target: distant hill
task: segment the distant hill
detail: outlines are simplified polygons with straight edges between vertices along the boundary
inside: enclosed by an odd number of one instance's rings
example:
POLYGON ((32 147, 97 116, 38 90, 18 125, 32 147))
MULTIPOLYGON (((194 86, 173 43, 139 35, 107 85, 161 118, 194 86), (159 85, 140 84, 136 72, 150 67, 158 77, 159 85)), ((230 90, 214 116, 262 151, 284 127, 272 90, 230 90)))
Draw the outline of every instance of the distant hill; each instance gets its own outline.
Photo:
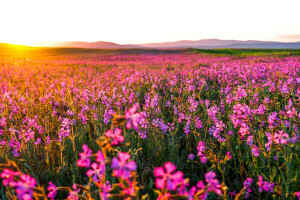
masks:
POLYGON ((97 41, 99 42, 70 42, 46 43, 42 43, 38 46, 55 47, 63 47, 82 48, 105 49, 114 49, 131 48, 135 48, 139 49, 141 48, 164 49, 171 49, 186 48, 209 49, 214 49, 235 48, 239 49, 244 48, 251 48, 274 49, 300 49, 300 42, 288 43, 264 41, 247 40, 249 41, 231 40, 209 39, 204 39, 200 40, 184 40, 173 42, 154 43, 140 44, 129 44, 123 45, 115 43, 109 42, 97 41))

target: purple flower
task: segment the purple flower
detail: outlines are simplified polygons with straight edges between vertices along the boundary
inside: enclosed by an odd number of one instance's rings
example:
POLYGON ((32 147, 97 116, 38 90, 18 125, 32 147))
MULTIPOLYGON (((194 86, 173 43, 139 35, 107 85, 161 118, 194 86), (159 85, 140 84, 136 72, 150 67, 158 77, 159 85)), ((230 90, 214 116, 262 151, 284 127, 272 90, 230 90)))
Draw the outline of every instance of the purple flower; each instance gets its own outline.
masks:
POLYGON ((194 160, 195 156, 194 154, 189 154, 188 157, 189 160, 194 160))
POLYGON ((119 152, 118 157, 120 158, 118 159, 114 157, 112 160, 112 162, 111 166, 114 170, 113 171, 113 175, 117 177, 124 178, 122 179, 127 179, 130 177, 131 173, 131 172, 136 170, 136 163, 133 161, 129 161, 128 163, 129 157, 130 159, 130 154, 122 152, 119 152))
POLYGON ((54 196, 55 197, 57 193, 57 189, 55 185, 51 182, 49 182, 49 185, 47 189, 49 192, 47 196, 48 197, 52 199, 53 200, 54 200, 54 196))
POLYGON ((86 172, 87 176, 92 177, 93 181, 97 183, 99 183, 99 182, 102 177, 104 173, 105 175, 105 165, 101 164, 93 163, 91 166, 92 170, 90 169, 86 172))
POLYGON ((208 184, 208 188, 207 190, 208 192, 213 191, 217 194, 222 194, 222 192, 220 188, 221 188, 221 185, 220 185, 218 180, 216 178, 215 180, 216 174, 212 171, 211 171, 205 174, 206 183, 207 182, 208 184))
POLYGON ((80 158, 81 159, 77 160, 77 165, 80 167, 86 167, 86 168, 90 167, 91 162, 90 158, 92 154, 91 148, 90 150, 87 145, 84 144, 83 147, 82 146, 84 152, 83 153, 79 153, 80 158))
POLYGON ((18 181, 16 189, 16 192, 19 199, 27 199, 33 195, 33 190, 36 186, 37 183, 35 179, 29 175, 25 174, 22 174, 19 181, 18 181))
POLYGON ((266 181, 264 181, 263 189, 267 192, 270 191, 268 192, 273 192, 274 188, 274 183, 270 183, 266 181))
POLYGON ((259 155, 259 150, 257 146, 255 145, 253 145, 251 150, 253 155, 253 156, 258 157, 259 155))

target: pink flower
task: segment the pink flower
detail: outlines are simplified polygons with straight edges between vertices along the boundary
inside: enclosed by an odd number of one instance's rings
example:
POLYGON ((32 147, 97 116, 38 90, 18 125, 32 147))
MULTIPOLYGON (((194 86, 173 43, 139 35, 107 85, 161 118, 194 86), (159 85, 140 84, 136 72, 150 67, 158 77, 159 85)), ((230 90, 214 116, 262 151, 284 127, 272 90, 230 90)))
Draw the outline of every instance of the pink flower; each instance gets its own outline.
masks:
POLYGON ((244 181, 243 185, 245 188, 249 188, 251 185, 253 181, 253 179, 252 178, 248 178, 244 181))
POLYGON ((296 191, 298 192, 295 192, 295 196, 299 198, 297 199, 300 200, 300 191, 296 191))
POLYGON ((100 165, 102 164, 98 165, 97 163, 93 163, 91 166, 91 168, 94 170, 89 169, 86 174, 88 174, 86 175, 90 177, 92 176, 93 181, 97 183, 99 182, 105 172, 105 165, 100 165))
POLYGON ((296 115, 296 111, 295 108, 291 108, 293 109, 287 111, 287 114, 289 118, 292 118, 294 114, 295 115, 296 115))
POLYGON ((131 172, 136 170, 136 163, 133 161, 126 162, 129 160, 130 156, 130 154, 122 152, 119 152, 118 157, 120 158, 118 159, 114 157, 112 160, 112 162, 111 166, 114 170, 113 171, 113 175, 117 177, 119 177, 125 179, 129 178, 131 174, 131 172))
POLYGON ((17 171, 15 172, 9 169, 4 169, 2 173, 1 172, 0 176, 3 180, 3 184, 6 186, 11 185, 9 186, 15 187, 17 183, 17 182, 14 181, 14 177, 17 176, 18 176, 21 174, 17 171))
POLYGON ((262 191, 263 185, 263 178, 260 174, 259 178, 259 182, 258 180, 257 184, 259 187, 259 191, 262 192, 263 190, 262 191))
POLYGON ((125 114, 125 118, 128 120, 126 124, 126 128, 129 129, 133 127, 137 132, 138 130, 138 123, 141 118, 141 114, 137 113, 134 112, 136 112, 136 108, 134 107, 132 108, 130 108, 125 114))
POLYGON ((48 197, 52 199, 53 200, 54 200, 54 196, 55 197, 57 193, 57 189, 55 185, 51 182, 49 182, 49 185, 47 189, 49 192, 47 196, 48 197))
POLYGON ((215 180, 216 174, 212 171, 209 172, 205 174, 206 181, 208 184, 208 188, 207 190, 208 192, 213 191, 217 194, 222 194, 222 192, 220 188, 221 188, 221 185, 220 185, 218 180, 216 178, 215 180))
POLYGON ((77 190, 77 185, 74 183, 72 187, 74 190, 75 191, 70 191, 68 196, 67 199, 75 200, 79 200, 78 194, 80 191, 79 187, 77 190))
POLYGON ((255 145, 253 145, 251 150, 253 155, 253 156, 258 157, 259 155, 259 150, 257 146, 255 145))
POLYGON ((226 155, 229 161, 231 158, 233 157, 231 156, 229 150, 226 155))
POLYGON ((35 179, 29 175, 25 174, 22 174, 19 181, 18 180, 16 191, 17 195, 19 199, 29 199, 33 194, 33 190, 36 186, 37 183, 35 179))
POLYGON ((111 191, 111 188, 112 190, 110 183, 109 185, 109 181, 105 181, 107 182, 104 184, 100 184, 100 188, 101 188, 100 192, 100 196, 101 200, 108 200, 108 197, 109 193, 107 192, 111 191))
POLYGON ((90 158, 92 154, 91 148, 90 150, 87 145, 84 144, 83 147, 82 146, 84 152, 83 153, 79 153, 80 157, 79 161, 78 159, 77 161, 77 165, 80 167, 88 167, 86 168, 90 167, 91 162, 90 158))
POLYGON ((278 131, 280 132, 274 134, 274 142, 277 144, 287 144, 287 142, 286 138, 290 137, 289 136, 286 132, 285 134, 283 130, 278 131))
POLYGON ((117 128, 116 128, 112 131, 113 130, 108 130, 105 134, 107 137, 112 138, 113 138, 113 141, 111 143, 112 146, 118 145, 118 144, 123 142, 124 141, 124 137, 121 135, 122 131, 121 129, 117 128))
POLYGON ((97 152, 96 161, 99 162, 101 164, 105 164, 105 158, 102 152, 100 151, 97 152))
POLYGON ((266 181, 264 181, 263 189, 268 192, 269 190, 269 192, 273 192, 274 187, 274 183, 270 183, 266 181))
POLYGON ((199 141, 198 144, 197 148, 198 152, 204 152, 205 150, 205 143, 201 141, 199 141))
POLYGON ((176 189, 176 188, 183 180, 183 174, 181 171, 173 172, 176 170, 176 166, 170 162, 166 162, 162 168, 162 166, 160 167, 155 168, 154 172, 154 176, 156 177, 155 183, 157 188, 162 189, 166 187, 167 189, 172 191, 176 189))

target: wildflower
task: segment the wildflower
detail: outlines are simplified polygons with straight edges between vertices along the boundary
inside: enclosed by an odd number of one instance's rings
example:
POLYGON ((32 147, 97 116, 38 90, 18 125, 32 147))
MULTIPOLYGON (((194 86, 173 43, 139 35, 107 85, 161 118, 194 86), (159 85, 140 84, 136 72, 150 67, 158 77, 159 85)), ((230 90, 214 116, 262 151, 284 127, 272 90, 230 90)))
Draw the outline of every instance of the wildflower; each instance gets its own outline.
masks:
POLYGON ((87 176, 92 177, 93 181, 97 183, 99 182, 105 172, 105 165, 101 164, 100 165, 96 163, 93 163, 91 166, 92 169, 89 169, 86 174, 87 176))
POLYGON ((49 185, 47 189, 49 192, 47 196, 48 197, 52 199, 53 200, 54 200, 54 196, 55 197, 57 193, 57 189, 55 185, 51 182, 49 182, 49 185))
POLYGON ((270 183, 266 181, 264 181, 263 189, 268 192, 269 190, 269 192, 273 192, 274 188, 274 183, 270 183))
POLYGON ((220 185, 218 180, 216 178, 215 180, 216 174, 212 171, 211 171, 205 174, 206 183, 207 182, 208 184, 208 188, 207 190, 208 192, 213 191, 217 194, 222 194, 222 192, 220 188, 221 188, 221 185, 220 185))
POLYGON ((155 183, 157 188, 162 189, 166 187, 167 189, 172 191, 176 189, 176 188, 183 180, 183 174, 181 171, 173 172, 176 170, 176 166, 170 162, 166 162, 162 168, 162 166, 160 167, 155 168, 154 172, 154 176, 156 177, 155 183))
POLYGON ((259 178, 259 182, 258 180, 257 184, 259 187, 259 191, 262 192, 263 190, 262 191, 263 185, 263 178, 260 174, 259 178))
POLYGON ((229 150, 226 155, 229 161, 231 158, 233 157, 231 156, 229 150))
POLYGON ((90 158, 92 153, 91 149, 89 149, 87 145, 84 144, 83 147, 82 146, 84 152, 83 153, 79 153, 80 158, 81 159, 77 160, 77 165, 80 167, 86 167, 86 168, 90 167, 91 162, 90 158))
POLYGON ((189 154, 188 157, 189 160, 194 160, 195 156, 194 154, 189 154))
POLYGON ((80 191, 80 189, 76 187, 78 186, 74 183, 72 187, 74 190, 69 192, 69 194, 67 198, 68 199, 75 200, 79 200, 78 194, 80 191))
POLYGON ((136 112, 136 108, 132 107, 134 108, 128 109, 130 110, 125 113, 125 118, 128 120, 126 124, 126 128, 129 129, 132 127, 137 131, 138 131, 138 123, 141 117, 141 114, 137 113, 134 112, 136 112))
POLYGON ((113 175, 117 177, 119 177, 125 179, 129 178, 131 172, 136 170, 136 163, 133 161, 129 161, 128 163, 129 157, 130 159, 130 154, 122 152, 119 152, 118 157, 120 158, 118 159, 114 157, 112 160, 112 162, 111 166, 114 170, 113 171, 113 175))
POLYGON ((121 135, 122 131, 121 129, 117 128, 113 129, 115 130, 108 130, 105 134, 107 137, 112 138, 113 138, 113 141, 111 143, 112 146, 119 145, 119 143, 121 143, 124 141, 124 137, 121 135))
POLYGON ((100 194, 100 198, 103 200, 108 200, 108 195, 109 193, 107 192, 111 191, 111 188, 112 190, 110 183, 109 185, 109 181, 105 181, 107 182, 104 184, 100 183, 100 189, 101 187, 100 194))
POLYGON ((253 156, 258 157, 259 155, 259 150, 257 146, 255 145, 253 145, 251 150, 253 155, 253 156))
POLYGON ((19 199, 25 199, 31 197, 32 197, 33 193, 33 189, 35 188, 37 183, 35 179, 29 175, 25 174, 22 174, 19 181, 18 181, 16 189, 16 192, 19 199), (23 197, 25 196, 26 198, 23 197))
POLYGON ((17 182, 14 181, 14 177, 17 176, 21 175, 20 174, 20 172, 15 171, 17 172, 10 170, 12 169, 7 169, 5 168, 1 174, 0 175, 0 176, 3 180, 3 185, 7 186, 9 185, 13 187, 15 187, 17 183, 17 182))
POLYGON ((286 132, 285 134, 283 130, 280 130, 277 134, 277 131, 274 135, 274 142, 277 144, 287 144, 287 142, 286 138, 290 137, 289 136, 286 132))

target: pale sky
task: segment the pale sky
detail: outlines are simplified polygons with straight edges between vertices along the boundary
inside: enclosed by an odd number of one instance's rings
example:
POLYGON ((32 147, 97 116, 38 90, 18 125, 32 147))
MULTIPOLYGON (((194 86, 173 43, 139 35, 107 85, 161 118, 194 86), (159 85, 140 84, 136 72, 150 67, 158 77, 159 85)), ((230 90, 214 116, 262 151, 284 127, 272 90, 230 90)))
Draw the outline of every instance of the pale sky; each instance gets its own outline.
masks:
POLYGON ((300 0, 286 0, 282 1, 272 0, 186 0, 179 1, 173 0, 92 0, 8 0, 0 0, 0 42, 18 44, 31 45, 41 42, 84 41, 90 42, 97 41, 115 42, 121 44, 133 44, 174 41, 182 40, 219 39, 258 40, 291 42, 300 41, 300 0))

